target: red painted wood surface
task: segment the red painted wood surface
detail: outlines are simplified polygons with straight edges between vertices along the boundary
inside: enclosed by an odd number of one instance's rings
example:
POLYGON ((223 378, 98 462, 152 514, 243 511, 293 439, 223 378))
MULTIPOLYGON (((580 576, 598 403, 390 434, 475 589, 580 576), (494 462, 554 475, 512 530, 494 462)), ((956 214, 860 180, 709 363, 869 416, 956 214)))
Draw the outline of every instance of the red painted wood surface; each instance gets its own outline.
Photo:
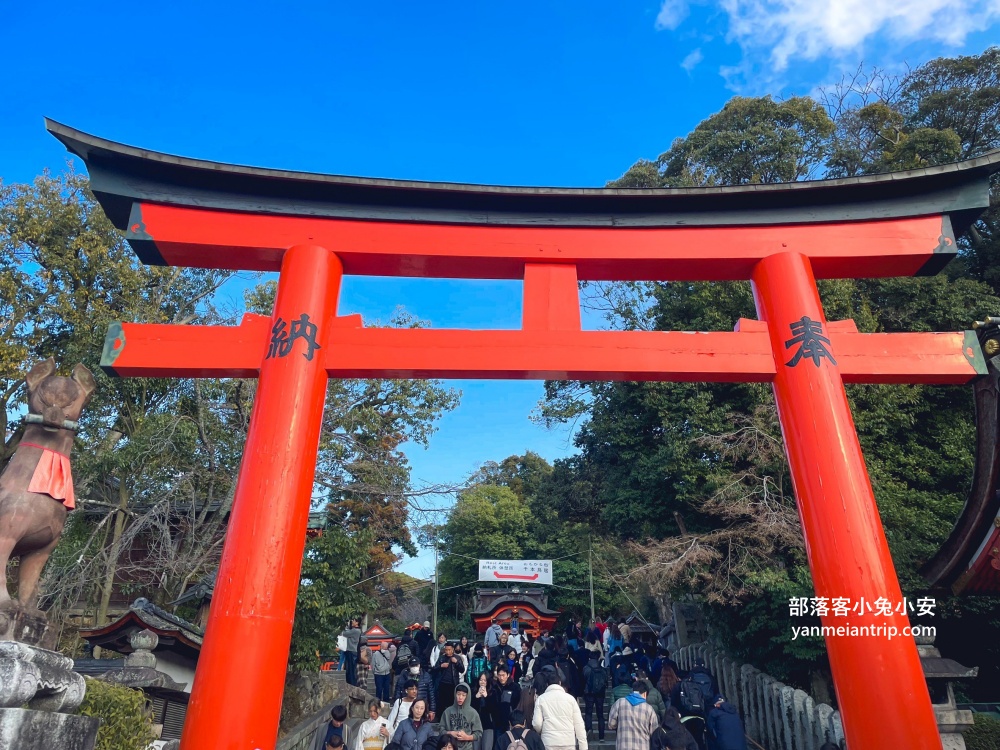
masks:
POLYGON ((300 241, 315 242, 336 252, 347 274, 455 278, 523 278, 526 263, 576 264, 579 280, 746 280, 757 260, 777 252, 800 252, 810 256, 817 278, 849 278, 915 275, 941 245, 954 252, 949 221, 939 215, 874 221, 763 226, 643 228, 610 228, 524 227, 384 222, 239 213, 142 203, 140 224, 137 220, 131 228, 134 233, 151 237, 167 265, 277 271, 285 248, 300 241))
MULTIPOLYGON (((327 334, 329 345, 319 354, 329 377, 657 380, 663 381, 768 382, 776 372, 765 325, 749 326, 742 320, 740 332, 685 333, 679 332, 537 330, 517 331, 361 328, 359 315, 335 319, 327 334)), ((241 326, 181 326, 123 323, 124 344, 106 368, 121 376, 174 377, 256 377, 270 337, 270 318, 248 315, 241 326)), ((858 334, 850 321, 829 324, 844 382, 966 384, 978 375, 967 351, 965 333, 922 333, 858 334)))
POLYGON ((334 254, 317 246, 294 246, 284 256, 273 318, 289 322, 305 313, 318 324, 318 349, 311 361, 305 357, 306 341, 296 340, 287 356, 265 358, 267 348, 257 350, 260 378, 208 622, 182 736, 183 750, 261 749, 275 746, 323 413, 328 380, 319 353, 325 350, 327 323, 335 314, 341 276, 341 266, 334 254))
MULTIPOLYGON (((901 598, 844 393, 843 382, 962 384, 982 373, 978 343, 964 334, 859 334, 849 320, 827 326, 837 363, 787 365, 788 325, 805 315, 823 320, 814 277, 911 276, 955 246, 947 216, 819 224, 722 227, 590 228, 475 225, 377 222, 255 214, 143 204, 130 233, 170 265, 282 271, 276 314, 290 321, 306 310, 324 332, 315 358, 268 359, 272 320, 249 315, 239 327, 180 327, 122 324, 109 338, 104 366, 120 375, 251 377, 259 373, 261 381, 220 576, 201 661, 184 736, 184 750, 273 748, 327 377, 596 379, 773 382, 818 596, 901 598), (364 329, 358 316, 337 319, 335 298, 341 274, 524 279, 523 329, 512 331, 364 329), (581 331, 577 280, 728 280, 753 278, 761 321, 740 321, 734 333, 581 331)), ((849 743, 859 750, 893 744, 914 748, 940 748, 913 640, 901 636, 894 640, 831 638, 828 644, 849 743)))
MULTIPOLYGON (((752 280, 759 318, 766 321, 777 370, 773 386, 816 595, 820 597, 847 597, 853 605, 885 598, 895 607, 902 597, 839 370, 831 359, 802 359, 793 367, 795 348, 791 326, 805 316, 826 324, 808 258, 795 252, 770 256, 755 268, 752 280)), ((893 612, 889 617, 862 612, 820 618, 825 626, 896 626, 900 635, 890 640, 879 636, 830 636, 825 639, 848 746, 854 750, 881 750, 890 746, 912 750, 938 750, 942 747, 914 639, 901 635, 909 622, 905 614, 893 612)), ((837 364, 843 356, 832 333, 829 348, 837 364)))

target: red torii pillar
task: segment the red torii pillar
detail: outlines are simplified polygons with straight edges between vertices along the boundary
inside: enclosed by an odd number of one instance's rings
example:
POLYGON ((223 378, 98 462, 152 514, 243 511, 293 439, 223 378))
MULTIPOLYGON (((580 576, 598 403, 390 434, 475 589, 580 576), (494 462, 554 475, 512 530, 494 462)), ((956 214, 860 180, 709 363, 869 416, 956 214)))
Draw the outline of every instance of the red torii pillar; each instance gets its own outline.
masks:
MULTIPOLYGON (((284 352, 280 343, 269 347, 260 365, 259 382, 209 617, 182 740, 183 748, 273 748, 279 718, 315 472, 328 379, 320 356, 322 343, 313 348, 307 336, 288 341, 284 352)), ((303 316, 318 322, 334 318, 343 270, 338 259, 326 249, 309 245, 291 246, 283 258, 273 317, 274 325, 286 324, 285 334, 303 316)))
MULTIPOLYGON (((260 381, 210 616, 182 740, 184 750, 270 750, 275 744, 327 377, 447 377, 772 382, 817 596, 897 603, 902 598, 844 390, 844 382, 965 384, 987 370, 972 332, 935 334, 859 334, 851 321, 826 322, 814 279, 913 275, 938 270, 955 251, 949 215, 968 221, 988 203, 988 177, 1000 164, 997 154, 950 167, 812 185, 633 192, 448 186, 274 172, 202 162, 131 149, 49 122, 49 129, 89 163, 94 193, 145 263, 281 272, 273 317, 248 315, 238 327, 115 324, 108 333, 102 367, 121 376, 260 377, 260 381), (524 279, 523 327, 516 331, 364 329, 357 316, 336 317, 336 300, 341 274, 524 279), (734 333, 580 331, 577 280, 752 280, 759 321, 739 321, 734 333)), ((826 639, 846 735, 851 750, 937 750, 942 747, 913 639, 834 637, 826 639)), ((863 610, 823 624, 905 629, 909 619, 896 609, 886 618, 863 610)))

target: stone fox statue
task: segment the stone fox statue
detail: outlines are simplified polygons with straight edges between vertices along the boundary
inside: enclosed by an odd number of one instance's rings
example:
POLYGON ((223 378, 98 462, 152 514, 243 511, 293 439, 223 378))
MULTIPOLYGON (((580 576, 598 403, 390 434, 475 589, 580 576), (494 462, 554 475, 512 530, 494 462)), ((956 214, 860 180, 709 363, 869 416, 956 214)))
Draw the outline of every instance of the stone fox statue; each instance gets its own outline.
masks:
POLYGON ((13 606, 7 587, 6 566, 12 556, 21 556, 18 571, 18 601, 23 609, 36 610, 40 574, 63 530, 68 512, 75 504, 69 458, 79 417, 97 385, 92 374, 83 364, 76 365, 70 378, 56 376, 54 359, 50 358, 33 366, 26 378, 28 393, 28 413, 25 418, 26 427, 19 445, 0 478, 0 574, 3 578, 0 588, 0 610, 13 606))

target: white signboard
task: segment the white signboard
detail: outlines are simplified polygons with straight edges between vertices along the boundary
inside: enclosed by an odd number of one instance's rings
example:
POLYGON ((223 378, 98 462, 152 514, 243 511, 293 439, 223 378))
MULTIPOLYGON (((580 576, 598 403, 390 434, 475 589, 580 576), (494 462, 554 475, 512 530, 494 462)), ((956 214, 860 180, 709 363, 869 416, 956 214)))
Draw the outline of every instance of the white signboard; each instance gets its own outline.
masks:
POLYGON ((479 581, 506 582, 552 585, 552 564, 550 560, 479 560, 479 581))

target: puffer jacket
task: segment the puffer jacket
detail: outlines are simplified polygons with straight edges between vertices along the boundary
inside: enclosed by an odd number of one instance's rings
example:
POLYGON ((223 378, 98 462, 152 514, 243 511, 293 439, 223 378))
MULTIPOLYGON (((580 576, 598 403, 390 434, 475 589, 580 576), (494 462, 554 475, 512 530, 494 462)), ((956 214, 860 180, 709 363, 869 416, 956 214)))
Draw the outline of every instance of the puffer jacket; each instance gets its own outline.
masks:
POLYGON ((402 750, 421 750, 426 741, 436 735, 433 725, 427 720, 422 721, 418 728, 414 728, 412 719, 405 719, 397 728, 391 740, 391 741, 400 743, 402 750))
POLYGON ((728 702, 723 702, 720 707, 712 708, 708 715, 707 726, 711 736, 715 739, 712 746, 720 750, 747 750, 744 727, 735 706, 728 702))
POLYGON ((532 726, 539 734, 546 748, 559 747, 572 747, 577 746, 579 750, 588 750, 587 734, 578 702, 559 685, 553 684, 548 687, 544 693, 536 698, 532 722, 532 726))

